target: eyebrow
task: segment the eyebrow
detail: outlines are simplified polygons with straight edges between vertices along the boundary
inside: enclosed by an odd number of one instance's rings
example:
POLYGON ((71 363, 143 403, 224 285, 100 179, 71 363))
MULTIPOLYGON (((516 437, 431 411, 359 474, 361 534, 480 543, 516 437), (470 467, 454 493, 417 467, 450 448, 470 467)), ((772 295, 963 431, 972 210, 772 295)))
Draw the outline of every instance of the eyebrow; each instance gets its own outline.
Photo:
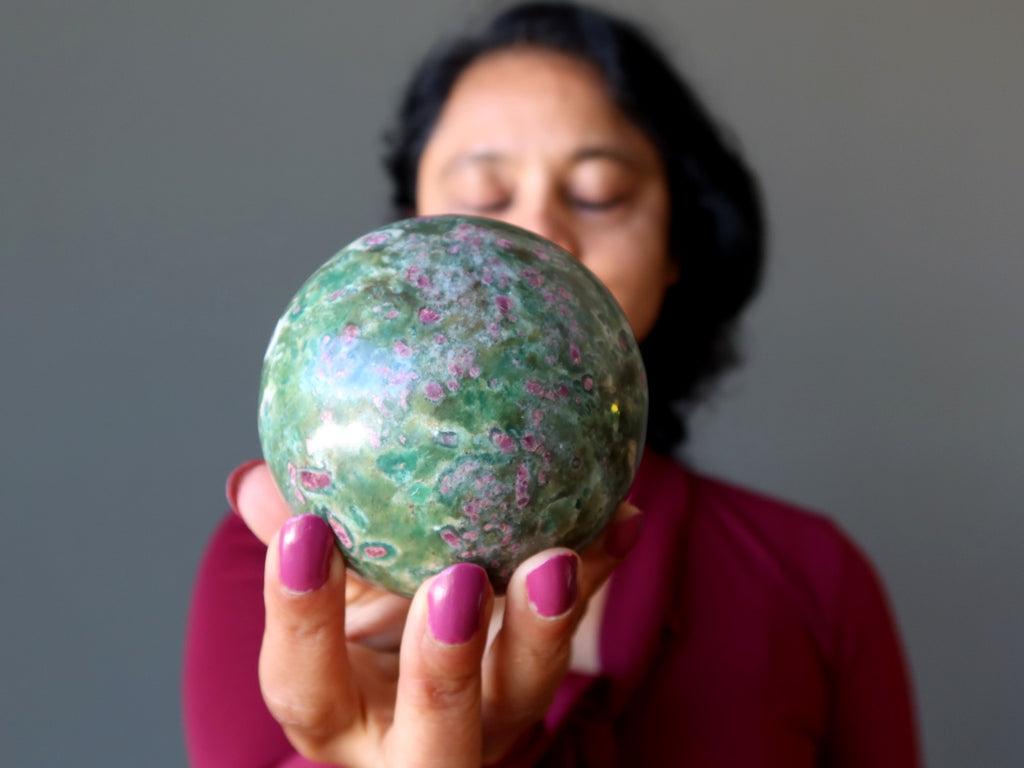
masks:
MULTIPOLYGON (((602 145, 583 147, 572 154, 571 159, 572 165, 594 159, 603 159, 616 162, 628 168, 632 168, 636 165, 634 159, 624 152, 614 147, 602 145)), ((478 151, 456 156, 442 170, 441 177, 446 178, 463 166, 473 164, 497 165, 508 158, 503 153, 495 151, 478 151)))
POLYGON ((573 162, 576 163, 592 159, 605 159, 617 162, 628 167, 633 167, 635 163, 634 159, 627 154, 617 148, 608 146, 595 146, 591 147, 586 147, 574 153, 572 157, 573 162))
POLYGON ((477 163, 491 165, 495 165, 503 160, 504 156, 500 153, 491 151, 480 151, 459 155, 448 162, 441 171, 441 178, 445 178, 451 175, 459 169, 464 166, 477 163))

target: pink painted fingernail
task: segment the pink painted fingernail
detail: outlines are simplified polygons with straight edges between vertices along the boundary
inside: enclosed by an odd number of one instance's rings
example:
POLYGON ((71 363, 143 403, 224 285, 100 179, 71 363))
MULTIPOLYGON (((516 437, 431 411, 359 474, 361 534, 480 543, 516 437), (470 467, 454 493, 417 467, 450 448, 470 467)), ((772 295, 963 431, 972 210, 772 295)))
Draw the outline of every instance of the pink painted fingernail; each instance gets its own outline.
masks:
POLYGON ((605 551, 614 558, 624 558, 632 549, 639 537, 643 516, 641 512, 613 525, 608 531, 604 544, 605 551))
POLYGON ((281 584, 291 592, 302 594, 316 590, 325 584, 329 575, 330 558, 334 544, 333 533, 326 523, 316 515, 305 514, 289 518, 282 527, 279 538, 279 571, 281 584))
POLYGON ((532 607, 538 615, 547 618, 563 615, 574 606, 577 596, 577 559, 574 555, 567 553, 551 557, 533 569, 526 577, 527 596, 532 607))
POLYGON ((238 515, 237 500, 237 495, 239 486, 242 479, 247 473, 255 467, 265 462, 261 459, 257 459, 248 461, 240 465, 230 473, 226 481, 225 494, 231 510, 238 515))
POLYGON ((472 639, 479 629, 488 580, 486 572, 479 566, 469 563, 459 563, 444 570, 433 580, 428 593, 428 621, 431 633, 436 640, 447 645, 461 645, 472 639))

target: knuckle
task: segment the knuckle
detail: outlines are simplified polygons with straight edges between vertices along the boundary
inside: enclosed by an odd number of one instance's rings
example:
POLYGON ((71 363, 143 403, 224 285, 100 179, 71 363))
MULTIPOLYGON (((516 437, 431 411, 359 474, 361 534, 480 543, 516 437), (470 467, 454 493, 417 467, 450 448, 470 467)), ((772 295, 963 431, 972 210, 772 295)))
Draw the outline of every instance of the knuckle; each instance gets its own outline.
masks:
POLYGON ((568 640, 560 639, 558 642, 540 645, 530 645, 520 649, 515 662, 515 666, 524 679, 534 679, 544 682, 554 680, 558 680, 569 664, 571 652, 571 646, 568 640))
POLYGON ((468 709, 479 706, 480 696, 476 678, 472 676, 421 676, 414 680, 409 692, 413 699, 413 706, 433 711, 468 709))
POLYGON ((290 610, 281 612, 267 618, 267 630, 280 638, 281 643, 303 651, 313 648, 324 647, 335 645, 344 638, 344 624, 338 610, 330 610, 331 606, 308 606, 310 595, 288 595, 291 604, 287 606, 290 610))
POLYGON ((568 664, 571 653, 572 634, 561 635, 555 642, 534 647, 530 649, 532 660, 538 665, 557 668, 568 664))
POLYGON ((296 696, 293 691, 276 691, 264 689, 263 696, 268 709, 274 718, 283 726, 300 729, 311 738, 319 734, 329 732, 336 719, 336 711, 332 703, 318 697, 306 695, 296 696))

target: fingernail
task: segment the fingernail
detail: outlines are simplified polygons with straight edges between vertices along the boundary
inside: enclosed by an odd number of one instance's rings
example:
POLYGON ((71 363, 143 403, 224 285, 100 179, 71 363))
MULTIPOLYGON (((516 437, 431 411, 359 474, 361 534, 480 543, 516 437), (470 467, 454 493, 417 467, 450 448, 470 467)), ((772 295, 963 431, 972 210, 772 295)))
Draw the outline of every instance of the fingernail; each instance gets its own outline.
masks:
POLYGON ((642 523, 642 513, 638 513, 613 525, 609 530, 605 538, 604 549, 611 556, 617 558, 624 558, 631 550, 639 537, 642 523))
POLYGON ((232 471, 227 478, 225 490, 226 497, 232 511, 238 515, 237 500, 237 494, 240 483, 242 479, 251 469, 260 464, 264 463, 262 459, 258 459, 245 462, 232 471))
POLYGON ((299 594, 313 591, 321 587, 327 581, 334 538, 332 532, 326 523, 316 515, 306 514, 289 518, 282 527, 279 538, 279 571, 281 584, 290 591, 299 594))
POLYGON ((488 580, 486 573, 481 567, 470 563, 459 563, 444 570, 433 580, 428 593, 428 620, 431 633, 438 642, 450 645, 460 645, 469 641, 480 628, 481 617, 488 580))
POLYGON ((574 555, 566 553, 549 558, 532 570, 526 577, 527 596, 534 611, 542 617, 549 618, 564 614, 574 606, 577 596, 577 559, 574 555))

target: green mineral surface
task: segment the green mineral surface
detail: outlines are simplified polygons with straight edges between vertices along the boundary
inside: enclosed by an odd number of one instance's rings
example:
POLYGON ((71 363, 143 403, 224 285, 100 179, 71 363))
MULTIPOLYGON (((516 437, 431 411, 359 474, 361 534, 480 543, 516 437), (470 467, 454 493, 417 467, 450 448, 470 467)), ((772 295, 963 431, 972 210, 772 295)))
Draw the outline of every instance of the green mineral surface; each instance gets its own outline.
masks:
POLYGON ((278 484, 295 513, 316 513, 330 523, 349 565, 372 584, 410 596, 423 579, 458 561, 476 562, 487 570, 497 590, 502 590, 518 562, 551 545, 581 548, 601 530, 632 482, 644 443, 647 403, 646 381, 638 348, 622 312, 606 288, 573 257, 549 241, 515 227, 490 220, 463 216, 435 216, 398 221, 361 237, 325 263, 300 289, 276 326, 265 356, 259 408, 259 429, 264 455, 278 484))

